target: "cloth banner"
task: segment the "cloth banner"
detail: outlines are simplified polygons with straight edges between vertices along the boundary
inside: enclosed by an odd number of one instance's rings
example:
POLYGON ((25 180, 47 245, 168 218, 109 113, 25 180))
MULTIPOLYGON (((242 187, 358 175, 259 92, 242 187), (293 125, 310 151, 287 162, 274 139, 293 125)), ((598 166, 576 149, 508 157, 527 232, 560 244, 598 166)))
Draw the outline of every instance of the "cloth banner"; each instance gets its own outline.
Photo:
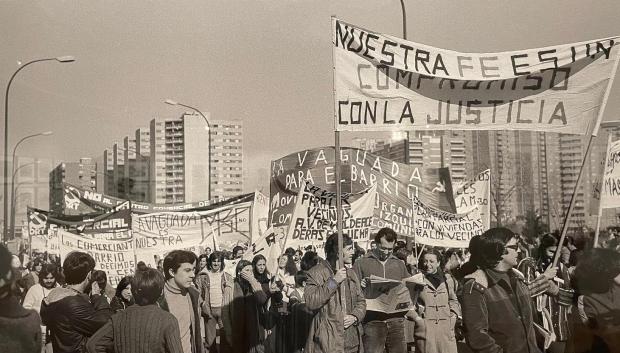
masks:
POLYGON ((255 239, 259 238, 267 231, 268 227, 269 205, 269 197, 256 190, 254 193, 254 198, 252 206, 251 223, 251 237, 253 243, 255 239))
POLYGON ((574 134, 596 133, 616 70, 620 53, 617 36, 608 38, 542 48, 492 53, 464 53, 434 47, 375 32, 332 18, 332 33, 334 66, 335 114, 335 131, 488 130, 525 130, 574 134))
MULTIPOLYGON (((288 229, 285 247, 299 248, 312 245, 321 250, 329 234, 337 230, 337 221, 336 194, 322 189, 309 183, 302 181, 291 223, 288 229)), ((375 201, 377 194, 377 184, 358 194, 342 193, 342 225, 343 233, 349 235, 354 242, 365 242, 369 240, 375 201)))
POLYGON ((473 180, 472 180, 455 189, 454 192, 455 203, 457 212, 461 214, 466 213, 477 207, 480 212, 480 216, 484 226, 484 230, 488 230, 490 228, 491 182, 491 177, 490 168, 478 174, 473 180))
POLYGON ((189 250, 199 254, 201 247, 213 247, 213 239, 218 240, 217 248, 231 249, 240 242, 249 243, 251 235, 251 215, 252 201, 241 203, 235 203, 208 211, 182 212, 168 212, 134 215, 132 219, 132 228, 136 243, 136 254, 138 261, 144 261, 147 265, 155 267, 158 260, 172 250, 181 249, 189 250))
POLYGON ((602 186, 600 190, 600 207, 603 209, 620 207, 620 140, 611 143, 611 144, 608 148, 608 155, 607 153, 604 169, 602 186))
MULTIPOLYGON (((67 183, 63 183, 64 197, 64 207, 61 211, 66 215, 80 215, 106 212, 128 201, 123 199, 89 190, 83 189, 67 183)), ((245 202, 254 197, 254 193, 250 193, 228 198, 222 198, 185 203, 171 204, 155 204, 131 201, 131 206, 132 212, 140 214, 162 212, 186 212, 199 211, 211 209, 236 202, 245 202)))
POLYGON ((259 234, 252 232, 252 253, 254 256, 259 254, 265 256, 267 269, 271 273, 276 273, 278 266, 278 258, 284 251, 283 247, 286 237, 286 231, 284 227, 271 227, 259 234))
POLYGON ((471 237, 484 233, 484 225, 480 216, 480 212, 477 207, 464 214, 455 214, 442 211, 436 210, 423 204, 420 200, 414 198, 413 205, 415 214, 414 219, 416 233, 415 238, 417 242, 424 245, 451 248, 464 248, 468 247, 471 237))
MULTIPOLYGON (((413 213, 411 201, 414 196, 418 197, 428 204, 439 209, 455 212, 451 180, 448 168, 425 169, 393 161, 383 157, 376 156, 360 149, 350 148, 342 148, 340 158, 343 167, 341 171, 342 181, 342 192, 357 193, 377 183, 377 201, 375 205, 372 232, 384 227, 390 227, 403 236, 410 236, 414 234, 412 220, 413 213)), ((270 185, 270 225, 276 227, 290 225, 297 194, 304 179, 323 190, 335 192, 335 151, 333 147, 323 147, 293 153, 272 162, 270 185)))
POLYGON ((134 255, 134 243, 133 239, 119 240, 114 240, 96 239, 65 231, 59 229, 58 234, 60 242, 60 251, 61 261, 64 261, 67 254, 73 251, 80 251, 88 253, 94 258, 96 265, 95 269, 104 271, 107 275, 108 283, 115 288, 123 277, 133 274, 136 267, 134 255))
POLYGON ((37 246, 32 249, 43 251, 59 255, 58 238, 57 230, 63 230, 93 238, 113 240, 111 239, 127 239, 131 238, 130 228, 131 222, 131 214, 129 203, 123 203, 105 213, 94 216, 76 216, 58 215, 52 214, 47 211, 30 207, 27 208, 28 222, 28 231, 37 246), (42 249, 41 244, 46 244, 42 249))

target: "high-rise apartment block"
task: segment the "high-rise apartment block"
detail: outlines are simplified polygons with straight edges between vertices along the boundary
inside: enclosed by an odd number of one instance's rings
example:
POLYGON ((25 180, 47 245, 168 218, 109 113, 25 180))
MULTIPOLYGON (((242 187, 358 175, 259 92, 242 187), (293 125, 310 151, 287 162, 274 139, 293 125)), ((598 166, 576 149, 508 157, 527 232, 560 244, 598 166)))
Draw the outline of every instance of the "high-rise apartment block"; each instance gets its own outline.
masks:
MULTIPOLYGON (((522 220, 529 211, 539 216, 542 222, 550 225, 550 229, 561 229, 575 186, 589 137, 525 131, 427 131, 421 132, 410 132, 408 149, 405 140, 389 143, 381 143, 372 153, 400 162, 412 164, 422 168, 449 167, 455 186, 472 178, 478 173, 491 168, 492 184, 492 198, 491 202, 492 222, 506 224, 522 220)), ((595 188, 599 187, 608 132, 612 134, 614 140, 620 138, 620 128, 605 128, 595 139, 585 166, 569 228, 572 231, 584 227, 595 228, 598 202, 593 198, 595 188)), ((603 210, 602 226, 619 223, 615 210, 603 210)), ((358 139, 353 142, 362 149, 365 145, 375 147, 380 144, 358 139)))
POLYGON ((136 130, 134 135, 125 137, 122 145, 116 144, 105 150, 103 159, 105 174, 103 193, 136 201, 158 203, 177 203, 235 196, 243 193, 243 125, 242 121, 212 120, 207 112, 208 125, 202 116, 196 113, 186 113, 177 119, 152 119, 148 129, 141 128, 136 130))

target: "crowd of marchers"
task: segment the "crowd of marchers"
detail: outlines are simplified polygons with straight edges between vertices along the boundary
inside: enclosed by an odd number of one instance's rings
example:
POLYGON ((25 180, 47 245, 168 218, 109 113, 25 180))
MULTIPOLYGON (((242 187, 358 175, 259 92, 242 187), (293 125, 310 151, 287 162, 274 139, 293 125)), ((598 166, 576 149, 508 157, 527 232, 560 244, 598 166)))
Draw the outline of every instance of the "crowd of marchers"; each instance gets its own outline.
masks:
POLYGON ((238 246, 230 253, 208 250, 199 256, 184 250, 171 250, 153 269, 140 262, 132 275, 124 277, 113 290, 104 272, 97 270, 94 258, 85 252, 72 252, 65 256, 61 265, 57 258, 36 256, 24 270, 19 259, 0 244, 0 352, 116 353, 205 353, 209 352, 236 353, 338 353, 401 353, 408 352, 437 353, 475 352, 519 353, 558 352, 577 353, 620 352, 620 254, 616 230, 602 248, 594 248, 586 241, 567 241, 561 244, 558 235, 542 234, 528 241, 506 228, 493 228, 472 238, 467 249, 449 249, 405 244, 392 229, 384 228, 377 232, 368 250, 362 249, 344 233, 341 245, 337 234, 330 235, 324 243, 324 257, 320 257, 311 246, 303 250, 288 248, 277 260, 276 270, 269 271, 268 259, 259 254, 249 261, 244 247, 238 246), (373 311, 365 294, 376 277, 406 282, 412 304, 403 311, 373 311))

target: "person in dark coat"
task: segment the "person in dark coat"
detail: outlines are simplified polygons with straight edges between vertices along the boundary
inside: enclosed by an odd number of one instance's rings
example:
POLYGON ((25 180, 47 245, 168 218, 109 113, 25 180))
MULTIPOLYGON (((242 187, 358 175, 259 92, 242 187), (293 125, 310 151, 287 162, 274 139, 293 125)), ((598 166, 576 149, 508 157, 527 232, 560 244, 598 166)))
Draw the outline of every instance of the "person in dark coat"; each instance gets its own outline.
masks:
POLYGON ((112 314, 106 298, 100 294, 97 282, 92 282, 91 296, 84 294, 87 290, 95 264, 93 257, 86 253, 76 251, 68 254, 63 263, 66 286, 53 289, 43 301, 41 307, 41 315, 43 322, 51 332, 51 340, 54 353, 80 353, 85 351, 84 347, 86 340, 105 324, 112 314))
POLYGON ((579 310, 583 316, 587 330, 583 331, 571 331, 573 335, 569 343, 568 351, 577 353, 588 352, 607 352, 616 353, 620 352, 620 253, 611 249, 595 248, 585 253, 581 261, 577 266, 574 273, 576 287, 581 295, 579 310))
POLYGON ((24 309, 20 304, 18 299, 15 295, 15 275, 11 267, 11 254, 5 246, 0 243, 0 352, 12 352, 35 353, 41 352, 42 345, 41 340, 41 321, 36 311, 24 309))
POLYGON ((234 285, 233 290, 230 297, 226 292, 223 300, 222 319, 224 327, 225 340, 231 345, 228 347, 222 347, 222 352, 242 353, 256 353, 264 351, 265 329, 265 324, 261 318, 261 309, 266 303, 268 298, 261 285, 254 277, 252 263, 246 260, 240 260, 236 267, 234 285))
POLYGON ((465 277, 465 281, 462 300, 463 322, 465 327, 467 344, 474 352, 531 353, 539 353, 534 332, 532 307, 530 301, 530 291, 524 281, 523 277, 513 270, 518 264, 518 254, 519 250, 518 241, 513 232, 505 228, 492 228, 479 236, 475 236, 470 242, 470 250, 472 254, 472 259, 479 268, 465 277))

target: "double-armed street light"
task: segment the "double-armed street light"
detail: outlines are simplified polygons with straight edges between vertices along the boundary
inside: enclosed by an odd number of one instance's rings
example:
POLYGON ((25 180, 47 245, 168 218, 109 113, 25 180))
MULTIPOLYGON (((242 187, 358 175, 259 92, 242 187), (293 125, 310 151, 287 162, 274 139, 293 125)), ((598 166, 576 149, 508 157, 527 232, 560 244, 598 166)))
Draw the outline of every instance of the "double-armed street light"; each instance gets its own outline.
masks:
POLYGON ((28 62, 22 65, 13 73, 8 82, 5 92, 5 107, 4 111, 5 115, 4 144, 4 197, 3 218, 4 222, 3 229, 3 236, 5 241, 8 240, 8 224, 7 220, 8 216, 8 172, 8 146, 9 130, 8 105, 10 88, 13 81, 17 74, 25 68, 36 63, 50 61, 56 61, 60 63, 67 63, 74 62, 75 58, 72 56, 60 56, 58 57, 37 59, 28 62))

